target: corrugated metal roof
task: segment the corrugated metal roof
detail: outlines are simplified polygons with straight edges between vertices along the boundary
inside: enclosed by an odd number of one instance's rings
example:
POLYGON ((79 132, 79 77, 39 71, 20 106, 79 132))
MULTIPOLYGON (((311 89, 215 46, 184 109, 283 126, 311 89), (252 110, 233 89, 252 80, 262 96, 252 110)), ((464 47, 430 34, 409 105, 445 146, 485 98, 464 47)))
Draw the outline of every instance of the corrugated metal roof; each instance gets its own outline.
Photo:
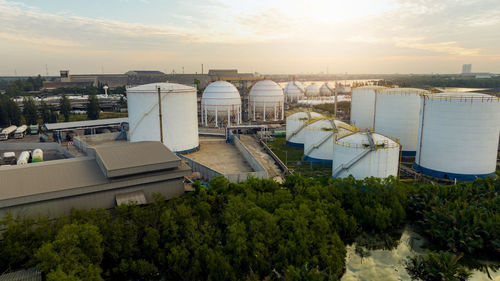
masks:
POLYGON ((35 268, 28 268, 30 269, 21 270, 0 275, 0 281, 42 281, 42 275, 40 271, 39 271, 35 268))
POLYGON ((109 177, 115 177, 149 172, 173 168, 177 167, 181 164, 181 160, 165 146, 161 142, 146 141, 145 142, 123 143, 99 146, 95 147, 96 157, 104 174, 109 177))
POLYGON ((73 129, 78 128, 105 126, 118 125, 124 122, 128 122, 128 118, 113 118, 111 119, 107 119, 91 120, 71 122, 55 123, 47 123, 43 125, 45 129, 50 131, 55 130, 73 129))

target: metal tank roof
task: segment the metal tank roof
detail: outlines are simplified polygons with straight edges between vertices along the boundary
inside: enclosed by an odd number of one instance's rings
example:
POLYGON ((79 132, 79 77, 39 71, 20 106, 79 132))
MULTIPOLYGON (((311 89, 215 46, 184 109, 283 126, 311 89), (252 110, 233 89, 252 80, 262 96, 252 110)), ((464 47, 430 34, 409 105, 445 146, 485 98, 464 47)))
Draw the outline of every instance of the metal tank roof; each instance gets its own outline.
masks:
MULTIPOLYGON (((369 140, 370 136, 367 132, 356 132, 348 135, 339 138, 334 142, 340 145, 344 145, 349 147, 367 149, 371 148, 369 140)), ((377 149, 384 148, 390 148, 399 147, 399 144, 395 141, 385 136, 375 133, 371 133, 372 138, 374 143, 377 147, 377 149)))
POLYGON ((320 89, 318 85, 314 83, 313 83, 309 85, 308 85, 305 92, 306 96, 319 96, 320 92, 320 89))
POLYGON ((228 82, 224 81, 215 81, 207 86, 203 93, 202 98, 202 104, 211 105, 241 105, 241 98, 239 93, 236 87, 232 84, 228 82))
POLYGON ((313 119, 321 118, 325 117, 321 114, 314 112, 309 112, 302 111, 294 113, 287 117, 287 119, 298 120, 306 120, 313 119))
POLYGON ((329 96, 334 95, 335 85, 333 85, 329 83, 324 83, 320 88, 320 95, 323 96, 329 96))
POLYGON ((151 83, 129 88, 127 90, 127 94, 130 93, 137 93, 146 92, 148 93, 153 92, 157 92, 158 87, 160 87, 162 93, 163 92, 172 92, 195 91, 197 90, 193 87, 181 84, 175 83, 161 82, 163 83, 151 83))

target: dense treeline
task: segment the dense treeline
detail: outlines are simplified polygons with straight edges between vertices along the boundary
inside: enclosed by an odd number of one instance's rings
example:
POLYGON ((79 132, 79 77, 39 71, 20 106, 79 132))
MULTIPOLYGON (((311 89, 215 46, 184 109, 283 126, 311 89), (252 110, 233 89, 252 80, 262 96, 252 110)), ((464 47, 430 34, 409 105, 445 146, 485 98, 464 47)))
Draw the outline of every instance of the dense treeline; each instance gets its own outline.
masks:
POLYGON ((223 178, 214 179, 209 188, 196 184, 196 192, 168 201, 159 200, 148 206, 120 206, 110 212, 103 210, 75 210, 69 218, 52 221, 45 219, 20 219, 8 217, 2 222, 7 228, 0 246, 0 270, 36 265, 47 273, 48 280, 98 280, 102 278, 112 280, 148 280, 164 278, 168 280, 296 280, 335 280, 343 274, 346 254, 344 241, 349 241, 362 232, 388 233, 404 224, 406 192, 399 182, 393 179, 384 180, 370 179, 359 181, 352 179, 329 181, 319 181, 291 175, 282 185, 270 180, 251 179, 242 183, 229 183, 223 178))
POLYGON ((26 79, 18 79, 14 81, 8 83, 5 87, 6 94, 12 97, 17 96, 23 95, 28 92, 35 91, 40 91, 43 85, 43 81, 45 81, 46 80, 39 75, 35 77, 29 77, 26 79))
POLYGON ((22 117, 21 111, 14 100, 5 95, 0 95, 0 128, 3 128, 8 126, 13 125, 19 126, 20 125, 22 121, 21 117, 22 117))
POLYGON ((377 83, 380 85, 389 86, 393 84, 402 87, 433 88, 431 87, 453 87, 476 88, 500 88, 500 77, 495 77, 484 79, 477 79, 474 77, 462 77, 456 76, 434 75, 423 75, 421 76, 401 76, 395 77, 388 79, 382 80, 377 83))

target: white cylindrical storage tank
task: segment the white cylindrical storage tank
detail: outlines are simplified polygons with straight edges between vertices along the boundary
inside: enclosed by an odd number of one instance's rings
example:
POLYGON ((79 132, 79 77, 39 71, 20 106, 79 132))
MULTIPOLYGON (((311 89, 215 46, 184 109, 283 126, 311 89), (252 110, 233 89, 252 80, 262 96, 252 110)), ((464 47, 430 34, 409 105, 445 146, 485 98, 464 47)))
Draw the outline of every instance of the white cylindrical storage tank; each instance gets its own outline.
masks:
POLYGON ((353 89, 352 93, 351 102, 351 123, 358 128, 362 129, 373 128, 374 122, 376 94, 377 91, 386 88, 381 86, 364 86, 353 89))
POLYGON ((194 150, 199 147, 199 143, 197 113, 197 102, 196 89, 192 87, 184 85, 172 83, 153 83, 130 88, 127 89, 127 98, 129 122, 129 138, 131 142, 146 141, 161 141, 161 133, 163 133, 163 144, 172 151, 178 153, 194 150), (160 130, 160 109, 158 101, 158 87, 160 88, 162 125, 162 130, 160 130))
POLYGON ((421 109, 418 133, 417 152, 415 162, 415 169, 432 176, 454 180, 473 180, 477 178, 495 175, 500 126, 500 98, 478 93, 450 93, 423 95, 421 99, 421 109))
POLYGON ((217 127, 223 123, 225 125, 240 124, 241 120, 241 97, 236 87, 231 83, 224 81, 216 81, 207 86, 203 93, 201 101, 201 114, 203 121, 202 123, 206 126, 213 125, 217 127))
POLYGON ((308 98, 313 97, 318 97, 320 94, 320 90, 319 86, 313 83, 306 87, 305 94, 308 98))
POLYGON ((17 161, 17 165, 24 165, 28 164, 29 159, 30 155, 28 151, 23 151, 19 156, 17 161))
POLYGON ((328 83, 324 83, 320 88, 320 96, 334 96, 335 86, 328 83))
POLYGON ((34 151, 33 149, 32 156, 32 162, 34 163, 39 162, 43 162, 43 151, 40 149, 35 149, 34 151))
POLYGON ((420 95, 430 93, 426 90, 411 88, 387 88, 378 91, 377 95, 375 113, 375 122, 374 129, 376 133, 392 137, 397 138, 402 146, 402 156, 415 156, 417 143, 418 129, 420 106, 420 95))
POLYGON ((304 148, 304 160, 309 162, 323 164, 331 165, 333 157, 333 141, 335 136, 348 134, 355 131, 356 129, 348 124, 338 120, 330 119, 319 119, 321 120, 314 121, 305 127, 304 148))
POLYGON ((293 147, 302 148, 304 147, 304 129, 310 121, 317 119, 323 118, 323 115, 315 112, 307 112, 303 111, 301 112, 297 112, 291 115, 286 118, 286 144, 293 147))
POLYGON ((286 85, 284 89, 284 93, 286 102, 293 103, 304 97, 305 93, 305 88, 303 84, 298 81, 291 81, 286 84, 286 85))
POLYGON ((356 133, 337 138, 334 142, 333 147, 332 177, 347 177, 352 174, 356 179, 363 179, 367 177, 372 177, 385 178, 389 176, 397 176, 398 172, 399 157, 400 145, 396 142, 386 137, 379 134, 366 132, 358 132, 356 133))
POLYGON ((259 81, 253 85, 249 93, 249 112, 255 121, 256 117, 265 120, 267 115, 267 118, 276 120, 279 119, 284 120, 284 96, 283 91, 279 85, 273 81, 269 80, 262 80, 264 81, 259 81))

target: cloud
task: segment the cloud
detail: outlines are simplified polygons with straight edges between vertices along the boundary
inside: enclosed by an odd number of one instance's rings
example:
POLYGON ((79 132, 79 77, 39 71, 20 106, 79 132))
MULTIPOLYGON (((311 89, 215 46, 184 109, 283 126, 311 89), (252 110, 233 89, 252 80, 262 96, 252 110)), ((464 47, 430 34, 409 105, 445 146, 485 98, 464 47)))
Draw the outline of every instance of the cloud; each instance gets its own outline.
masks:
POLYGON ((433 43, 423 42, 424 38, 394 38, 395 45, 398 47, 410 48, 429 51, 448 54, 453 55, 467 56, 476 55, 480 54, 480 48, 466 48, 459 46, 457 42, 453 41, 445 42, 431 42, 433 43))

